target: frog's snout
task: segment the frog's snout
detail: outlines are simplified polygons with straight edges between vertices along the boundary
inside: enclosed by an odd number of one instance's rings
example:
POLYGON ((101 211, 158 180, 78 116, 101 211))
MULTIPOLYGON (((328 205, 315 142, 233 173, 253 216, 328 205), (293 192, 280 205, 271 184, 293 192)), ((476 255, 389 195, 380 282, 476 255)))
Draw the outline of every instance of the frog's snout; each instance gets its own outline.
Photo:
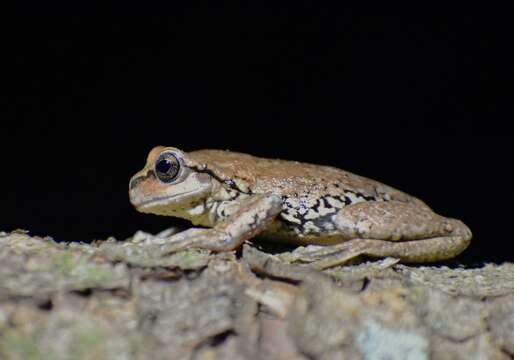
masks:
POLYGON ((448 219, 448 221, 445 226, 445 230, 446 230, 453 235, 462 237, 465 240, 469 242, 470 241, 472 237, 472 233, 468 226, 463 223, 462 221, 455 219, 448 219))
MULTIPOLYGON (((153 170, 149 170, 147 171, 138 173, 131 178, 129 182, 129 198, 131 203, 137 208, 145 199, 145 194, 147 191, 147 187, 151 186, 151 182, 147 181, 155 178, 155 174, 153 170)), ((154 190, 153 188, 148 190, 154 190)))

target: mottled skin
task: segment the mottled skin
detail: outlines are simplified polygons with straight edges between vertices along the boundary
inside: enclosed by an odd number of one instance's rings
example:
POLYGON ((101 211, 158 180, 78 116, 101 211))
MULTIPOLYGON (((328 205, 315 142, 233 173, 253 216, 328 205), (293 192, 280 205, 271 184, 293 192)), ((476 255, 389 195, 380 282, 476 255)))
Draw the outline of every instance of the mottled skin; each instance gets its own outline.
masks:
POLYGON ((460 253, 470 244, 471 232, 461 221, 437 215, 422 201, 386 185, 336 168, 281 160, 259 158, 246 154, 216 150, 200 150, 187 153, 173 147, 156 147, 149 153, 146 166, 131 179, 129 193, 132 204, 141 212, 180 217, 209 228, 194 228, 170 237, 169 252, 191 247, 221 251, 234 250, 246 240, 257 234, 267 239, 305 245, 310 244, 327 245, 305 255, 303 260, 321 268, 342 264, 360 255, 378 257, 393 256, 405 262, 437 261, 450 258, 460 253))

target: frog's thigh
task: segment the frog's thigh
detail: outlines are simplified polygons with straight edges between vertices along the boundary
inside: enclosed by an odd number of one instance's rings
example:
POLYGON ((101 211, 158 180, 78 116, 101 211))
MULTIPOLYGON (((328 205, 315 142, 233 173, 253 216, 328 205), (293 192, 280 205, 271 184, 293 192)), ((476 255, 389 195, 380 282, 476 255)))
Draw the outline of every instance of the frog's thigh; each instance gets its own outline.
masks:
POLYGON ((335 221, 343 239, 351 239, 340 244, 323 248, 303 255, 302 260, 312 262, 314 267, 321 268, 335 266, 361 255, 366 255, 374 257, 385 257, 390 256, 398 258, 404 262, 418 262, 437 261, 451 258, 463 251, 469 244, 471 233, 463 223, 457 220, 445 218, 434 213, 429 208, 421 208, 410 203, 392 202, 368 202, 352 205, 342 209, 338 215, 335 221))
POLYGON ((335 219, 335 224, 342 237, 346 239, 361 238, 394 241, 401 241, 432 238, 452 235, 470 237, 470 231, 463 223, 457 220, 443 217, 435 213, 427 207, 422 207, 416 204, 395 201, 381 202, 370 201, 355 204, 342 208, 335 219))

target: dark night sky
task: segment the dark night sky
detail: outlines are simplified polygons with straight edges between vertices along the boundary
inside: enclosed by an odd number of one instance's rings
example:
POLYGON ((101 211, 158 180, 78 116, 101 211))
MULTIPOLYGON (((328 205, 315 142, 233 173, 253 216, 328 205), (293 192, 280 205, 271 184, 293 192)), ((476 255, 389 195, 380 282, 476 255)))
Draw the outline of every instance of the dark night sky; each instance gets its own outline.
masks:
POLYGON ((50 235, 59 240, 88 240, 114 235, 121 240, 139 229, 159 231, 175 220, 137 213, 128 203, 127 186, 129 177, 143 166, 148 151, 156 144, 176 146, 185 150, 210 147, 235 150, 258 155, 333 165, 384 182, 421 198, 441 214, 463 219, 475 233, 474 243, 459 260, 468 262, 513 260, 510 228, 514 206, 513 138, 508 128, 513 119, 513 62, 508 49, 512 41, 510 14, 496 9, 479 9, 419 8, 391 12, 397 15, 369 15, 355 3, 342 8, 318 8, 299 1, 294 8, 263 8, 211 9, 207 7, 166 9, 169 17, 15 17, 1 26, 6 39, 1 48, 8 65, 3 68, 1 161, 2 165, 1 230, 24 228, 38 235, 50 235))

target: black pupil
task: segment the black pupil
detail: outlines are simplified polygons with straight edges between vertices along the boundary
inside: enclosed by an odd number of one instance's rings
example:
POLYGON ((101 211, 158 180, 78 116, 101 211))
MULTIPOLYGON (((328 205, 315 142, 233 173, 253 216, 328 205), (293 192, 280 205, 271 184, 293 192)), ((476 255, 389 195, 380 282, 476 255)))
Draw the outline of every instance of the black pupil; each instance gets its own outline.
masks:
POLYGON ((171 161, 168 159, 161 159, 157 164, 156 168, 159 173, 167 174, 170 169, 171 169, 172 165, 171 161))

